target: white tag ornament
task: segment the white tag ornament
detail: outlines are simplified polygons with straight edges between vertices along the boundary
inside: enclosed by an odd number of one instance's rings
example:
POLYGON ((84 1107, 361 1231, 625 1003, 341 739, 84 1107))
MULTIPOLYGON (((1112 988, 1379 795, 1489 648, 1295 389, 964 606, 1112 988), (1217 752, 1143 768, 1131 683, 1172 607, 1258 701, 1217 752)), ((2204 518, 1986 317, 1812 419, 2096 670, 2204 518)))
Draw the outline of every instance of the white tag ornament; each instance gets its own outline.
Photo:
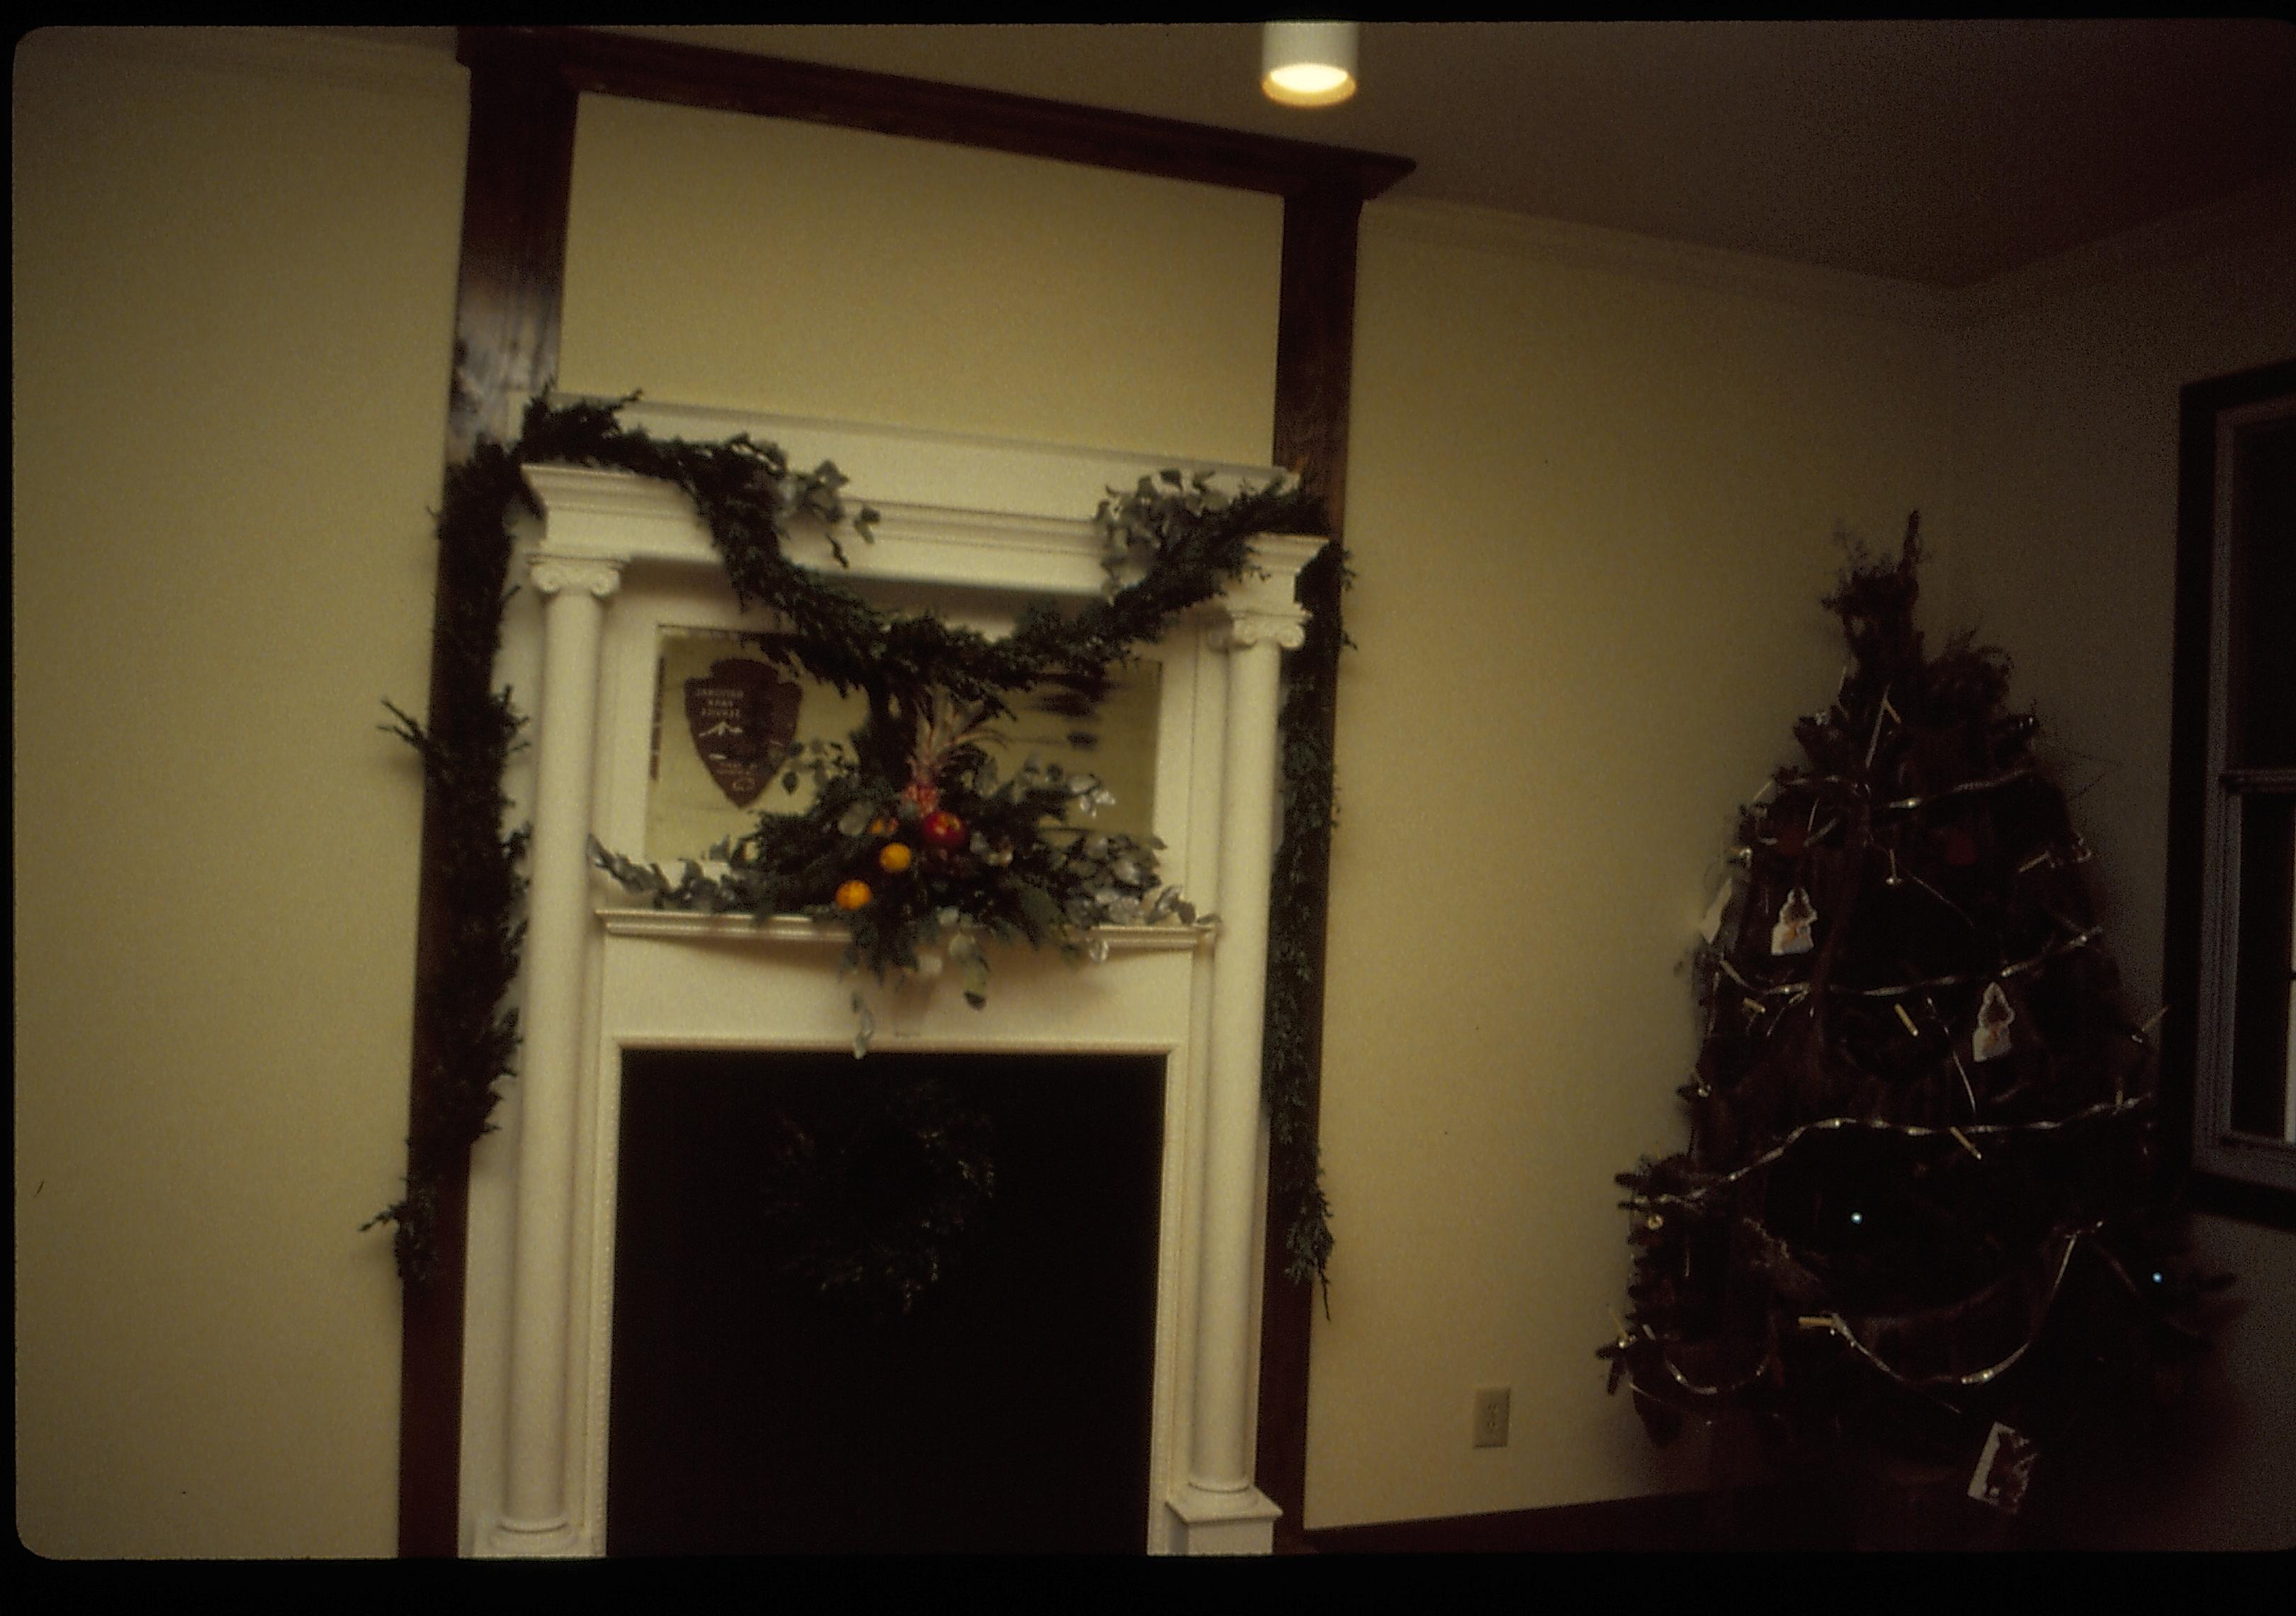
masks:
POLYGON ((2036 1444, 2021 1433, 1997 1422, 1992 1425, 1966 1490, 1969 1497, 2013 1515, 2019 1513, 2032 1479, 2037 1456, 2036 1444))
POLYGON ((1816 912, 1806 891, 1798 885, 1788 896, 1783 904, 1772 932, 1771 951, 1774 956, 1797 955, 1809 952, 1813 946, 1813 931, 1816 912))
POLYGON ((2011 1026, 2014 1020, 2014 1013, 1998 981, 1988 985, 1979 1011, 1978 1024, 1972 1039, 1972 1060, 1982 1062, 2005 1055, 2012 1052, 2011 1026))

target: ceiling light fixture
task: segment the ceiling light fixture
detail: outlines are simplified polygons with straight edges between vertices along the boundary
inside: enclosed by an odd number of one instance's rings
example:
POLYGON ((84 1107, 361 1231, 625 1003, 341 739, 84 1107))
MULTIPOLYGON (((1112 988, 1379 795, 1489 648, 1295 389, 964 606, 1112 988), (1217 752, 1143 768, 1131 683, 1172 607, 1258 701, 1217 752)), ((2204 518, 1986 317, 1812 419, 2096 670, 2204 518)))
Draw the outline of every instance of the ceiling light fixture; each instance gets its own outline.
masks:
POLYGON ((1262 89, 1269 98, 1288 105, 1311 107, 1336 104, 1352 95, 1356 88, 1357 25, 1352 22, 1268 22, 1264 28, 1262 89))

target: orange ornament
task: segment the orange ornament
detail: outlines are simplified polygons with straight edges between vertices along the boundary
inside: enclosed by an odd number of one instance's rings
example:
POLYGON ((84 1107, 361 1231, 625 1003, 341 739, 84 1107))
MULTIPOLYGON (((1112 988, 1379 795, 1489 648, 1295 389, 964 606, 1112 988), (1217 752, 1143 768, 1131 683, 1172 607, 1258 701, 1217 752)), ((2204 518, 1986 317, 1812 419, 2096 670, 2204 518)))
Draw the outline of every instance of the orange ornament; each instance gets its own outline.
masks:
POLYGON ((889 874, 898 874, 910 867, 914 856, 911 849, 904 843, 897 841, 889 843, 879 851, 878 859, 879 867, 889 874))
POLYGON ((867 828, 867 834, 873 836, 882 837, 892 835, 898 827, 897 820, 893 816, 882 815, 872 820, 867 828))
POLYGON ((857 911, 871 902, 873 895, 867 883, 853 879, 843 883, 835 890, 834 902, 839 908, 848 911, 857 911))

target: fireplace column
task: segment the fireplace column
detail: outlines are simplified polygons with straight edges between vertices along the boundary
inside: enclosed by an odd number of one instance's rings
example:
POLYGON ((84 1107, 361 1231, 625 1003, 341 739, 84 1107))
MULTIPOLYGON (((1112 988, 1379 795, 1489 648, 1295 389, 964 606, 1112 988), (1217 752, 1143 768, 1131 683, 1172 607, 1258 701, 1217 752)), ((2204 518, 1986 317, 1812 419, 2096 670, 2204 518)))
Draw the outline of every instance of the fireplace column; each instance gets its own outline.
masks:
POLYGON ((1253 1485, 1252 1399, 1257 1366, 1256 1320, 1261 1061, 1270 887, 1276 815, 1280 652, 1303 644, 1306 613, 1294 601, 1297 573, 1324 541, 1308 537, 1263 537, 1253 541, 1253 556, 1266 575, 1242 578, 1225 596, 1209 643, 1228 654, 1217 907, 1222 922, 1213 967, 1192 1418, 1185 1481, 1169 1497, 1188 1553, 1267 1553, 1279 1508, 1253 1485))
POLYGON ((582 1553, 569 1493, 569 1339, 574 1201, 576 1090, 579 1070, 585 950, 590 915, 588 853, 601 631, 606 603, 619 588, 622 559, 536 553, 529 559, 529 582, 543 602, 544 652, 538 725, 519 1094, 520 1110, 503 1512, 480 1546, 481 1552, 514 1555, 582 1553))

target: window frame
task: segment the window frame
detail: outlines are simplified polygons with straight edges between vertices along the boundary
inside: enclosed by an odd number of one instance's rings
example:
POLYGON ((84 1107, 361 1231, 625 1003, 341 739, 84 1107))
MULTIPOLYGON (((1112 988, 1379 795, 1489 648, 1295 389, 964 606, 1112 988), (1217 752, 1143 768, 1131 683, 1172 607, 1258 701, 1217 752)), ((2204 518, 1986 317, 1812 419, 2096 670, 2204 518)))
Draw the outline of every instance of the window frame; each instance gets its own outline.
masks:
MULTIPOLYGON (((2251 536, 2234 531, 2229 446, 2237 429, 2296 409, 2296 359, 2186 385, 2182 390, 2166 930, 2163 963, 2171 1010, 2162 1029, 2165 1120, 2191 1205, 2202 1210, 2296 1230, 2296 1143, 2233 1129, 2232 1033, 2240 952, 2239 905, 2256 882, 2242 881, 2241 839, 2243 803, 2253 795, 2296 794, 2296 767, 2238 767, 2228 754, 2234 676, 2226 649, 2233 626, 2230 558, 2251 536)), ((2296 1103, 2295 1075, 2284 1103, 2296 1103)))

